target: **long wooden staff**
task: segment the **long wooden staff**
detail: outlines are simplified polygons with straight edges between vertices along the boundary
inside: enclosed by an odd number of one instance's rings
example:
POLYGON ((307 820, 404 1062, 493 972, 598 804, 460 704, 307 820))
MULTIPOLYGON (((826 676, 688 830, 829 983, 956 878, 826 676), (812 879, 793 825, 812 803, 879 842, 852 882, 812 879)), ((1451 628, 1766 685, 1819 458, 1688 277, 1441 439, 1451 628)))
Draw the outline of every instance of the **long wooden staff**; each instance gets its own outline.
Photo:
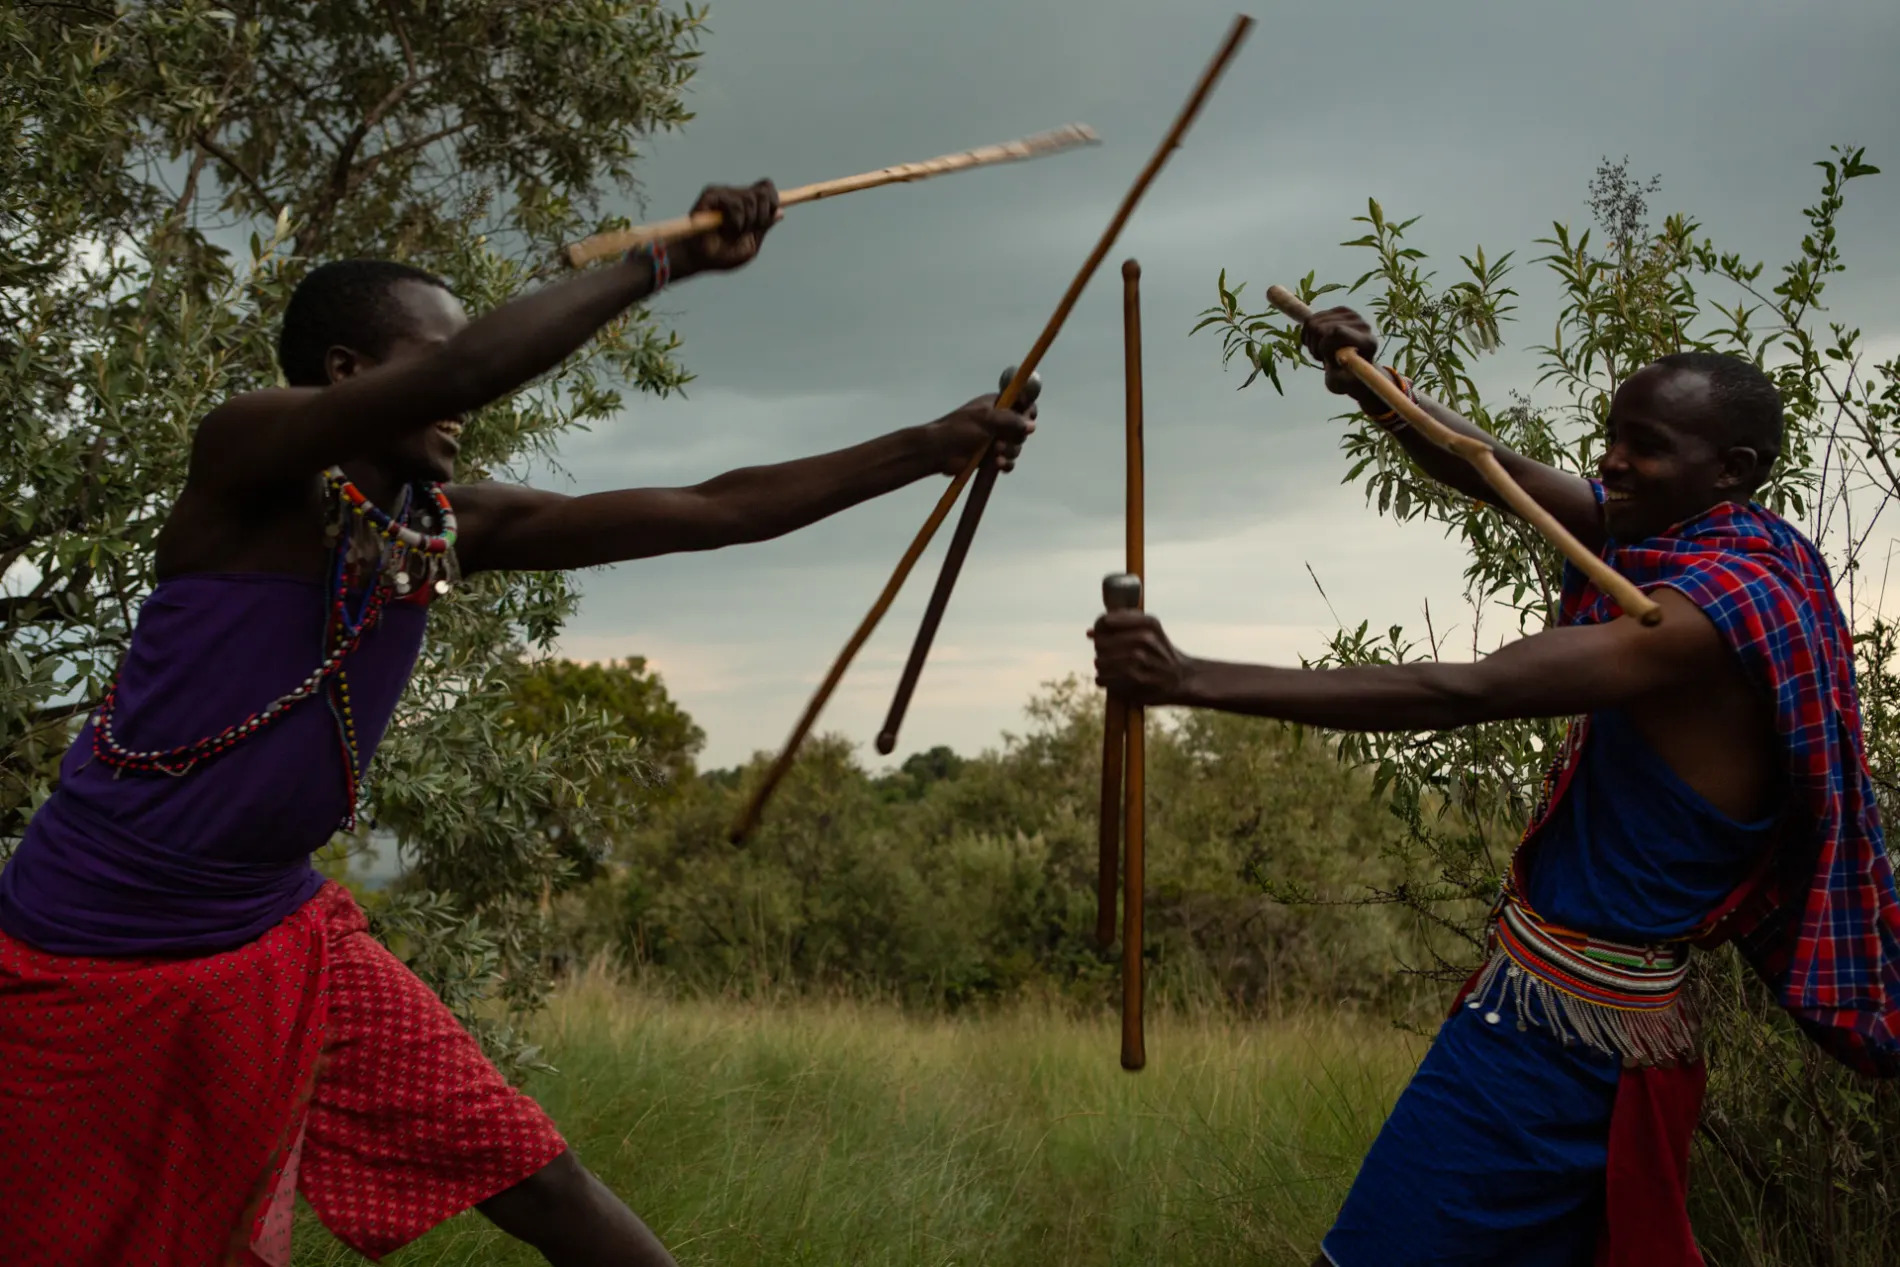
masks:
MULTIPOLYGON (((852 659, 885 614, 908 575, 971 477, 990 458, 990 448, 984 447, 951 482, 899 562, 888 582, 841 652, 796 725, 787 744, 755 790, 729 836, 734 843, 744 841, 756 827, 766 802, 789 770, 797 752, 852 659)), ((1189 124, 1253 25, 1253 19, 1240 14, 1182 114, 1136 182, 1010 382, 996 400, 997 408, 1010 408, 1052 344, 1094 272, 1113 244, 1142 194, 1152 182, 1169 152, 1178 146, 1189 124)))
MULTIPOLYGON (((1145 709, 1137 703, 1124 705, 1125 759, 1123 822, 1124 837, 1122 1067, 1137 1072, 1145 1066, 1143 962, 1145 873, 1145 709)), ((1134 582, 1134 605, 1139 610, 1145 602, 1145 532, 1142 358, 1138 263, 1132 259, 1123 263, 1124 305, 1126 457, 1125 569, 1134 582)))
MULTIPOLYGON (((878 742, 879 752, 892 752, 913 691, 988 500, 995 475, 986 468, 967 503, 952 547, 946 551, 935 590, 912 646, 912 650, 878 742)), ((1108 252, 1137 203, 1174 149, 1178 146, 1254 22, 1250 17, 1240 15, 1174 124, 1123 201, 1121 208, 1081 271, 1058 313, 1062 317, 1108 252)))
MULTIPOLYGON (((1142 404, 1139 290, 1140 265, 1131 258, 1122 266, 1125 381, 1126 521, 1125 574, 1111 574, 1103 583, 1104 604, 1111 610, 1142 608, 1142 404)), ((1132 709, 1113 694, 1106 696, 1098 819, 1098 914, 1095 939, 1105 949, 1113 945, 1116 931, 1117 896, 1124 813, 1124 770, 1136 784, 1140 780, 1139 757, 1131 757, 1129 717, 1142 715, 1139 706, 1132 709)), ((1138 793, 1131 791, 1133 812, 1127 817, 1133 831, 1140 832, 1138 793)))
MULTIPOLYGON (((1037 158, 1078 146, 1098 143, 1098 135, 1086 125, 1077 124, 1016 140, 918 162, 887 167, 853 176, 806 185, 782 192, 778 201, 782 208, 890 184, 916 181, 993 164, 1037 158)), ((720 212, 708 211, 641 226, 599 233, 565 247, 565 259, 576 268, 654 241, 674 241, 717 228, 721 222, 720 212)))
MULTIPOLYGON (((959 557, 967 555, 984 508, 995 486, 999 471, 992 465, 986 465, 973 479, 964 509, 947 548, 947 554, 959 557)), ((885 722, 876 740, 876 750, 886 756, 895 750, 899 728, 923 667, 923 657, 914 649, 905 666, 885 722)), ((950 587, 942 574, 928 602, 921 622, 919 638, 928 646, 928 640, 921 630, 935 631, 942 619, 950 597, 950 587)), ((1039 396, 1041 379, 1033 374, 1017 398, 1016 405, 1025 410, 1039 396)), ((1004 372, 999 383, 999 391, 1006 390, 1017 371, 1013 365, 1004 372)))
MULTIPOLYGON (((1352 348, 1340 349, 1337 359, 1430 442, 1470 463, 1515 512, 1527 521, 1628 614, 1636 616, 1643 626, 1654 626, 1662 620, 1661 607, 1582 544, 1568 530, 1516 483, 1500 463, 1492 446, 1484 440, 1455 433, 1417 405, 1382 370, 1370 364, 1352 348)), ((1313 310, 1285 288, 1271 285, 1266 296, 1276 308, 1301 326, 1309 322, 1313 310)))

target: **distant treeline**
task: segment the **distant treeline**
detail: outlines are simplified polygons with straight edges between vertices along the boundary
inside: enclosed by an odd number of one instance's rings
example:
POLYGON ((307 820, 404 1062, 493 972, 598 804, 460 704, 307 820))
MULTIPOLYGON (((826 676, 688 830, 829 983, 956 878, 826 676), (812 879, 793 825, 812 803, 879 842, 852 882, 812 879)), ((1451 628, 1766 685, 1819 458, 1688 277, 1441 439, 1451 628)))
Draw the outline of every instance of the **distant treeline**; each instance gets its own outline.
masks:
MULTIPOLYGON (((604 847, 597 878, 569 892, 558 905, 564 953, 583 958, 605 950, 682 989, 723 992, 828 991, 894 998, 916 1007, 954 1007, 1033 992, 1101 1004, 1115 997, 1118 955, 1093 943, 1101 709, 1098 694, 1071 679, 1031 701, 1029 730, 974 758, 937 747, 884 774, 869 773, 842 736, 810 743, 753 841, 735 848, 725 836, 762 764, 698 774, 671 758, 672 778, 631 834, 604 847)), ((1147 954, 1158 999, 1269 1012, 1322 999, 1328 1006, 1383 1009, 1412 1001, 1420 983, 1392 968, 1424 957, 1415 917, 1397 907, 1365 904, 1366 886, 1392 883, 1398 827, 1364 776, 1342 767, 1324 740, 1272 723, 1203 714, 1152 719, 1148 749, 1147 954), (1289 905, 1268 895, 1267 878, 1282 891, 1300 889, 1321 902, 1289 905)))

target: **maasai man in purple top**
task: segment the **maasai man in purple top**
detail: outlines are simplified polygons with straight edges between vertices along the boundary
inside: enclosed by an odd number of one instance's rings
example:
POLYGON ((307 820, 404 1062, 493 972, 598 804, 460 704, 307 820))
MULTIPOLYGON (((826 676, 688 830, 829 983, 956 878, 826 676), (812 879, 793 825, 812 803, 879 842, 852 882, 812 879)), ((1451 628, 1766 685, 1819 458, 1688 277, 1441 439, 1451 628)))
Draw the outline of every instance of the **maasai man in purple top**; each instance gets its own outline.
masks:
POLYGON ((720 229, 569 278, 470 321, 442 281, 400 264, 347 260, 313 269, 289 301, 279 347, 287 387, 242 395, 215 409, 197 428, 187 482, 157 541, 156 579, 113 687, 63 762, 59 783, 0 877, 0 1229, 12 1265, 286 1263, 290 1202, 300 1190, 333 1232, 375 1258, 471 1205, 558 1264, 668 1265, 674 1261, 646 1226, 575 1159, 538 1107, 504 1082, 434 996, 366 934, 360 911, 312 869, 309 855, 354 818, 360 785, 419 654, 431 599, 466 574, 493 569, 566 569, 770 539, 927 477, 954 474, 983 447, 1010 470, 1034 419, 978 398, 939 419, 832 453, 724 474, 694 487, 566 496, 498 483, 452 484, 463 417, 534 380, 663 284, 748 263, 779 214, 774 187, 708 188, 695 209, 719 212, 720 229))
MULTIPOLYGON (((1884 1077, 1900 1072, 1900 910, 1863 749, 1850 636, 1821 556, 1792 526, 1750 500, 1782 450, 1783 406, 1771 381, 1751 362, 1697 352, 1665 358, 1626 380, 1613 399, 1599 481, 1566 474, 1497 447, 1500 462, 1529 495, 1663 607, 1662 624, 1645 629, 1568 568, 1557 625, 1476 661, 1307 671, 1210 662, 1182 655, 1150 615, 1108 613, 1093 630, 1099 684, 1138 703, 1214 708, 1348 731, 1427 731, 1504 718, 1575 717, 1492 916, 1489 959, 1473 976, 1367 1157, 1315 1266, 1700 1267, 1684 1204, 1688 1150, 1705 1076, 1681 993, 1690 946, 1733 940, 1808 1033, 1853 1068, 1884 1077)), ((1343 307, 1313 315, 1302 334, 1335 392, 1352 396, 1428 474, 1474 499, 1500 504, 1473 468, 1422 438, 1335 360, 1341 348, 1376 355, 1371 328, 1343 307)), ((1423 409, 1454 431, 1496 442, 1392 373, 1423 409)))

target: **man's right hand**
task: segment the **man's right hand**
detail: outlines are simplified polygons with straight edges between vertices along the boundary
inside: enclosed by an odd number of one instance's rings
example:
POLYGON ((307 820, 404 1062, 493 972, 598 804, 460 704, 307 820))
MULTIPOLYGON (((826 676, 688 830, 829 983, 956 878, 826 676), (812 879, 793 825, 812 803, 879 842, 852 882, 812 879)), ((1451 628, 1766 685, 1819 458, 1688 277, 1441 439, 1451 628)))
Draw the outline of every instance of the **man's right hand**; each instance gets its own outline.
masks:
POLYGON ((1355 311, 1345 306, 1314 313, 1301 330, 1303 344, 1320 362, 1324 369, 1326 387, 1334 393, 1349 396, 1368 414, 1379 415, 1390 411, 1383 401, 1349 370, 1338 362, 1338 352, 1350 347, 1369 363, 1373 362, 1378 350, 1378 342, 1369 324, 1355 311))
POLYGON ((1021 412, 995 408, 997 394, 989 394, 975 399, 953 412, 925 427, 932 440, 931 449, 940 471, 947 475, 959 474, 977 451, 994 444, 989 462, 1001 472, 1012 471, 1023 445, 1035 429, 1037 406, 1033 405, 1021 412))
POLYGON ((756 257, 766 233, 782 216, 776 188, 770 180, 762 180, 748 187, 711 186, 703 191, 692 212, 716 211, 723 217, 720 227, 679 243, 673 250, 686 256, 685 269, 675 265, 676 275, 701 271, 729 271, 743 266, 756 257))

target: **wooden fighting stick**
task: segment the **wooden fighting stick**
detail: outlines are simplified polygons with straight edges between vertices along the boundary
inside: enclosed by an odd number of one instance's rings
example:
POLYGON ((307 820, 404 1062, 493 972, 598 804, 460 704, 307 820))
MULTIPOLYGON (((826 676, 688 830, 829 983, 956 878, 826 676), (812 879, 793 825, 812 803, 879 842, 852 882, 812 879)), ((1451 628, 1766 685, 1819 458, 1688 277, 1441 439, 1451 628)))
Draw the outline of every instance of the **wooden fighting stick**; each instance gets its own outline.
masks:
MULTIPOLYGON (((745 840, 756 827, 768 799, 790 769, 800 747, 850 663, 885 614, 912 568, 970 479, 991 455, 988 446, 978 452, 952 481, 901 558, 886 585, 844 647, 797 723, 789 740, 754 791, 728 838, 737 844, 745 840)), ((1052 343, 1086 286, 1170 152, 1178 147, 1186 130, 1254 24, 1251 18, 1240 14, 1183 111, 1139 177, 1011 381, 995 402, 998 408, 1010 409, 1052 343)))
MULTIPOLYGON (((878 753, 888 755, 895 750, 898 732, 921 673, 926 655, 946 610, 956 575, 970 548, 985 507, 994 488, 999 473, 993 465, 987 465, 973 478, 968 499, 946 551, 946 561, 924 612, 919 631, 876 743, 878 753)), ((1041 393, 1041 377, 1032 374, 1016 402, 1019 410, 1027 410, 1041 393)), ((1011 366, 999 379, 999 390, 1006 390, 1018 367, 1011 366)))
MULTIPOLYGON (((1141 745, 1142 709, 1127 709, 1122 701, 1110 695, 1105 702, 1105 720, 1098 837, 1098 915, 1095 938, 1105 950, 1114 943, 1123 800, 1123 774, 1131 737, 1137 754, 1141 745)), ((1144 581, 1143 532, 1142 370, 1139 295, 1140 264, 1131 258, 1122 266, 1125 383, 1126 459, 1125 504, 1125 570, 1139 582, 1144 581)), ((1139 835, 1141 803, 1137 787, 1131 790, 1129 823, 1132 831, 1139 835)), ((1131 767, 1131 776, 1138 785, 1141 771, 1131 767)))
MULTIPOLYGON (((1450 430, 1411 400, 1391 377, 1350 348, 1340 349, 1336 359, 1430 442, 1470 463, 1503 500, 1614 600, 1625 613, 1635 616, 1643 626, 1656 626, 1662 619, 1662 608, 1579 541, 1541 505, 1527 494, 1501 465, 1491 444, 1450 430)), ((1278 310, 1302 326, 1310 320, 1312 309, 1283 287, 1270 286, 1266 297, 1278 310)))
MULTIPOLYGON (((1122 1066, 1136 1072, 1145 1065, 1143 968, 1145 869, 1145 709, 1110 695, 1106 698, 1099 831, 1098 941, 1105 948, 1113 943, 1118 845, 1123 853, 1123 995, 1122 1066)), ((1125 572, 1104 578, 1103 595, 1107 610, 1141 610, 1145 595, 1145 537, 1142 361, 1138 262, 1131 259, 1122 265, 1126 428, 1125 572)))
MULTIPOLYGON (((1121 842, 1121 830, 1127 730, 1125 705, 1122 699, 1110 693, 1105 700, 1098 826, 1098 913, 1095 938, 1104 951, 1113 946, 1115 940, 1121 842)), ((1112 575, 1105 579, 1103 589, 1104 603, 1108 610, 1119 610, 1115 605, 1124 595, 1119 590, 1111 590, 1109 582, 1118 579, 1112 575)))
MULTIPOLYGON (((781 193, 778 204, 782 208, 890 184, 916 181, 998 163, 1033 159, 1078 146, 1098 143, 1099 137, 1088 126, 1077 124, 1009 142, 799 187, 781 193)), ((564 256, 574 269, 654 241, 667 242, 697 235, 720 226, 721 214, 713 210, 641 226, 599 233, 565 247, 564 256)))
MULTIPOLYGON (((1143 783, 1140 708, 1125 705, 1110 694, 1105 722, 1104 808, 1104 834, 1109 836, 1115 811, 1126 809, 1125 855, 1123 861, 1122 1030, 1121 1064, 1126 1070, 1139 1071, 1145 1064, 1143 1017, 1143 899, 1145 879, 1141 805, 1143 783), (1113 781, 1121 788, 1122 804, 1110 800, 1108 753, 1112 747, 1118 754, 1115 773, 1126 776, 1113 781)), ((1141 579, 1127 573, 1116 573, 1103 578, 1103 597, 1106 610, 1139 610, 1142 599, 1141 579)))
MULTIPOLYGON (((958 537, 966 541, 965 550, 947 550, 932 601, 914 641, 906 671, 878 741, 879 752, 888 753, 894 749, 910 697, 934 639, 938 622, 958 579, 967 551, 967 540, 974 537, 995 478, 987 472, 988 484, 972 490, 971 500, 959 524, 958 537)), ((1124 200, 1113 221, 1084 266, 1064 304, 1072 302, 1108 252, 1136 204, 1173 150, 1177 148, 1253 23, 1244 15, 1237 17, 1224 44, 1209 65, 1185 107, 1124 200)))

